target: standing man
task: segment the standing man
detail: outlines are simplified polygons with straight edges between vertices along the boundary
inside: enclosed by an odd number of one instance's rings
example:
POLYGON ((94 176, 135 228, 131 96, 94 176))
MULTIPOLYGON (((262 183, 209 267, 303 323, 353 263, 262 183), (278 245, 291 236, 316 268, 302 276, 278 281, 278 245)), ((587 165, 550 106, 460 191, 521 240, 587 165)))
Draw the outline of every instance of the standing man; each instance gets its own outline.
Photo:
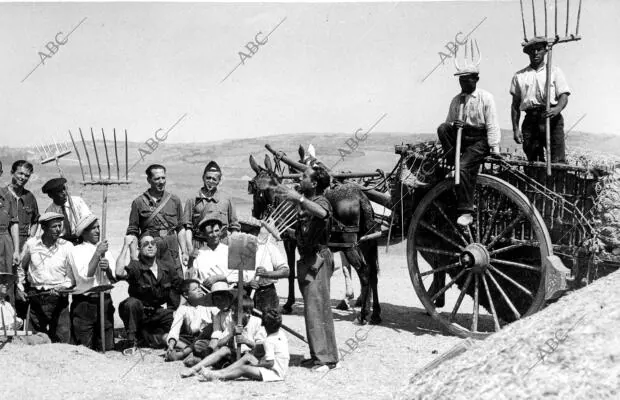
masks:
POLYGON ((510 92, 512 96, 511 115, 515 143, 523 144, 523 149, 529 161, 545 161, 544 149, 546 148, 546 137, 545 132, 546 118, 550 119, 551 163, 565 163, 565 146, 564 121, 561 113, 567 104, 570 91, 563 73, 558 67, 553 66, 551 70, 550 99, 551 110, 546 111, 546 69, 545 56, 547 52, 547 38, 537 37, 524 44, 523 52, 529 55, 530 65, 523 69, 516 72, 511 81, 510 92), (519 131, 519 123, 521 111, 526 113, 521 129, 519 131))
POLYGON ((220 167, 215 161, 210 161, 206 166, 203 172, 203 186, 194 198, 188 199, 185 205, 184 214, 184 226, 186 230, 186 240, 192 261, 195 257, 194 251, 201 248, 206 243, 206 239, 197 225, 204 219, 207 214, 218 214, 218 218, 224 223, 221 229, 222 240, 227 237, 227 232, 236 232, 240 231, 240 225, 238 221, 234 205, 229 197, 222 195, 217 186, 221 183, 222 173, 220 167))
POLYGON ((19 250, 21 251, 27 239, 35 235, 37 228, 39 213, 38 205, 35 196, 24 187, 28 182, 33 171, 33 165, 29 162, 25 160, 19 160, 12 163, 11 174, 11 183, 6 187, 11 195, 11 201, 17 211, 19 222, 19 250))
POLYGON ((53 342, 70 343, 70 322, 68 306, 69 302, 66 290, 72 286, 73 278, 69 258, 73 245, 60 237, 62 232, 64 216, 57 213, 47 212, 40 216, 39 221, 43 232, 41 237, 30 238, 24 246, 22 263, 18 270, 18 286, 17 297, 24 302, 26 290, 31 306, 31 314, 30 319, 33 327, 36 331, 46 333, 53 342))
POLYGON ((276 189, 276 193, 284 199, 298 204, 300 210, 295 230, 300 259, 297 265, 297 277, 304 301, 304 316, 308 341, 310 349, 310 358, 307 363, 314 364, 313 371, 324 372, 338 367, 338 352, 331 308, 330 293, 330 281, 333 271, 333 256, 327 245, 330 233, 332 212, 331 205, 323 194, 325 189, 329 187, 330 177, 327 171, 321 165, 305 169, 300 185, 301 195, 294 190, 280 184, 276 189))
MULTIPOLYGON (((18 218, 17 211, 11 199, 11 195, 7 188, 0 188, 0 273, 14 274, 14 270, 13 266, 19 264, 20 258, 18 230, 18 218)), ((10 304, 15 305, 15 292, 13 284, 11 282, 7 288, 10 304)))
POLYGON ((452 99, 446 121, 438 127, 437 131, 448 165, 454 165, 457 134, 458 129, 462 128, 460 167, 460 184, 456 186, 457 208, 459 215, 457 223, 462 226, 468 226, 473 222, 474 200, 474 193, 479 167, 489 153, 499 154, 500 130, 493 96, 489 92, 477 88, 477 83, 479 79, 479 70, 475 67, 467 67, 458 71, 455 75, 459 77, 459 82, 462 92, 452 99), (459 119, 460 104, 464 104, 463 111, 463 120, 459 119))
MULTIPOLYGON (((91 214, 79 221, 76 228, 76 234, 82 242, 74 247, 70 253, 69 262, 76 287, 73 293, 70 314, 72 325, 72 335, 73 343, 97 350, 102 348, 100 321, 99 291, 92 291, 96 287, 110 285, 115 279, 113 271, 115 261, 108 250, 108 240, 100 241, 100 225, 96 216, 91 214)), ((114 346, 113 334, 114 322, 114 308, 109 289, 104 291, 105 348, 111 350, 114 346)))
POLYGON ((61 238, 74 244, 77 244, 77 236, 75 233, 75 229, 79 221, 91 213, 88 207, 82 198, 77 196, 71 196, 71 202, 66 189, 66 178, 54 178, 46 182, 42 188, 43 193, 47 194, 52 200, 52 202, 45 211, 46 213, 50 212, 59 214, 63 216, 63 228, 61 238))
POLYGON ((129 285, 128 289, 129 297, 119 304, 119 313, 127 331, 128 340, 136 347, 141 338, 149 347, 166 347, 165 335, 170 331, 174 310, 179 306, 181 279, 177 274, 174 265, 156 257, 158 252, 156 239, 149 235, 141 236, 139 243, 139 260, 128 260, 129 248, 136 239, 133 235, 127 235, 121 252, 116 262, 116 277, 120 280, 126 280, 129 285), (162 308, 163 304, 167 304, 167 308, 162 308))
MULTIPOLYGON (((132 202, 128 228, 126 234, 134 236, 136 239, 146 234, 156 239, 159 252, 159 258, 173 264, 178 277, 183 278, 183 269, 179 255, 179 247, 181 248, 183 264, 187 264, 188 256, 185 238, 185 230, 183 226, 183 213, 181 201, 178 196, 165 191, 166 181, 166 168, 158 164, 153 164, 146 169, 147 181, 151 187, 132 202)), ((135 261, 137 252, 135 247, 132 251, 132 257, 135 261)))

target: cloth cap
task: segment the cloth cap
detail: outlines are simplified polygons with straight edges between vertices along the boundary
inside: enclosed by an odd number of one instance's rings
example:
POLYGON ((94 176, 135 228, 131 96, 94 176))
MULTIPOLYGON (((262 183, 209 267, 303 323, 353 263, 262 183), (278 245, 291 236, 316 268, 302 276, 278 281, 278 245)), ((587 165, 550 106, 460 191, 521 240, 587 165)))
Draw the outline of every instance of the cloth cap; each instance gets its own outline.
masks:
POLYGON ((89 214, 83 218, 77 223, 76 230, 76 236, 81 236, 85 230, 91 226, 98 218, 93 214, 89 214))
POLYGON ((64 216, 61 214, 53 212, 46 212, 40 216, 39 219, 39 223, 52 221, 57 220, 63 220, 64 216))
POLYGON ((211 213, 206 214, 204 218, 199 222, 198 227, 199 230, 202 230, 207 223, 212 221, 216 221, 220 223, 222 226, 227 224, 227 221, 223 221, 222 217, 220 213, 211 212, 211 213))
POLYGON ((65 178, 59 177, 61 178, 54 178, 49 180, 43 185, 42 190, 44 194, 47 194, 55 192, 61 190, 63 190, 66 183, 67 182, 65 178))
POLYGON ((12 284, 17 281, 17 276, 13 274, 4 272, 0 272, 0 284, 8 285, 12 284))
POLYGON ((546 38, 538 36, 531 39, 522 44, 523 46, 523 51, 524 53, 528 53, 530 49, 537 47, 544 44, 545 45, 545 47, 548 42, 546 38))
POLYGON ((214 283, 213 283, 211 287, 211 294, 220 293, 227 293, 234 297, 234 294, 230 287, 228 283, 223 281, 218 281, 214 283))
POLYGON ((221 173, 221 170, 218 164, 214 161, 210 161, 206 166, 204 172, 204 173, 211 172, 217 172, 221 173))
POLYGON ((454 76, 460 76, 477 75, 479 74, 479 70, 477 66, 467 66, 463 68, 462 68, 455 73, 454 76))

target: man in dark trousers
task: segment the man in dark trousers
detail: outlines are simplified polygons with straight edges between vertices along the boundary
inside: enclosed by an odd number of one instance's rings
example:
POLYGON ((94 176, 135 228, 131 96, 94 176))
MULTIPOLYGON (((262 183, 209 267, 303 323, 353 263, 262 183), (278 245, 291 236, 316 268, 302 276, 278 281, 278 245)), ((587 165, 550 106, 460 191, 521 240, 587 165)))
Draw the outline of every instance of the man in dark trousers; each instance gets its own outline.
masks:
POLYGON ((33 171, 33 165, 29 162, 25 160, 18 160, 13 163, 11 169, 11 183, 7 185, 7 189, 11 195, 11 200, 17 211, 19 222, 19 248, 20 252, 28 238, 35 235, 37 227, 39 215, 39 210, 37 201, 33 193, 26 189, 25 187, 28 182, 33 171))
MULTIPOLYGON (((136 239, 146 234, 156 239, 159 252, 158 257, 168 263, 172 263, 179 277, 183 278, 183 269, 179 253, 179 246, 181 250, 183 264, 187 264, 188 256, 185 238, 185 230, 183 226, 183 213, 181 201, 178 196, 165 191, 166 181, 166 168, 158 164, 153 164, 146 169, 147 181, 151 185, 149 189, 139 196, 132 202, 128 228, 126 234, 134 236, 136 239)), ((132 258, 137 260, 137 249, 132 248, 132 258)))
POLYGON ((276 192, 283 200, 287 200, 299 205, 300 211, 297 224, 295 230, 300 259, 297 265, 297 277, 304 301, 304 316, 308 341, 310 349, 310 358, 306 363, 314 365, 312 369, 317 372, 325 372, 331 369, 339 367, 338 359, 339 357, 334 328, 330 297, 330 279, 333 273, 333 255, 327 246, 331 227, 332 208, 329 202, 323 194, 325 189, 329 187, 330 177, 325 168, 316 165, 305 170, 300 185, 301 194, 283 185, 277 187, 276 192))
POLYGON ((128 257, 130 245, 137 239, 132 235, 127 235, 121 252, 116 262, 116 278, 120 280, 126 280, 129 285, 128 291, 129 297, 119 304, 119 314, 126 328, 129 342, 136 348, 140 339, 150 347, 164 347, 166 343, 163 336, 169 332, 173 319, 174 310, 179 306, 181 279, 175 271, 175 266, 163 259, 157 258, 157 242, 154 237, 147 235, 142 236, 139 241, 139 260, 133 260, 128 257), (162 308, 165 303, 168 308, 162 308))
POLYGON ((537 37, 524 44, 523 52, 529 56, 530 62, 529 66, 515 73, 511 81, 510 92, 512 96, 511 115, 514 139, 518 144, 523 143, 523 149, 529 161, 545 161, 544 149, 546 148, 546 140, 545 131, 546 119, 550 118, 551 163, 565 163, 565 145, 564 122, 561 112, 567 106, 570 89, 562 72, 558 67, 552 67, 551 72, 550 99, 550 110, 546 112, 546 69, 545 56, 547 52, 547 38, 537 37), (522 111, 526 114, 520 131, 519 126, 520 116, 522 111))

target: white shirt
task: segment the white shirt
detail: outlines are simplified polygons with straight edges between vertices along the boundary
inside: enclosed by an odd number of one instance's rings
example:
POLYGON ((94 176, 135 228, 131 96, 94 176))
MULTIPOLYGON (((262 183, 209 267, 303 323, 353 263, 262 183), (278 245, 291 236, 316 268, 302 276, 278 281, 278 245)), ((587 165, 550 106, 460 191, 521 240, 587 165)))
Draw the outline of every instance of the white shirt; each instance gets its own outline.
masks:
MULTIPOLYGON (((463 115, 463 121, 466 126, 471 126, 477 128, 486 128, 487 132, 487 139, 490 147, 495 147, 499 146, 501 135, 494 98, 490 93, 482 89, 477 88, 470 94, 466 94, 465 99, 463 115)), ((446 122, 451 123, 458 119, 459 113, 461 93, 453 98, 450 104, 446 122)))
POLYGON ((265 354, 262 360, 269 361, 274 361, 274 365, 271 369, 277 373, 280 378, 284 378, 288 370, 288 366, 290 358, 287 339, 280 328, 278 332, 268 335, 264 341, 265 354))
MULTIPOLYGON (((259 267, 263 267, 267 272, 271 272, 287 266, 287 262, 282 252, 274 243, 268 240, 264 244, 260 242, 257 247, 256 260, 256 267, 254 271, 248 271, 248 279, 251 280, 255 279, 255 270, 259 267)), ((260 286, 267 286, 278 281, 274 279, 262 277, 258 279, 260 286)))
POLYGON ((215 307, 207 307, 200 305, 196 306, 192 306, 188 304, 184 304, 179 306, 175 312, 173 322, 167 337, 168 339, 175 339, 178 343, 180 332, 183 327, 185 332, 187 332, 193 335, 200 333, 205 327, 213 322, 213 318, 220 311, 215 307))
POLYGON ((68 200, 65 202, 64 206, 60 206, 52 202, 47 208, 44 212, 54 212, 63 215, 63 207, 64 207, 66 213, 71 226, 71 232, 75 234, 75 229, 77 222, 83 218, 91 214, 89 208, 81 197, 71 196, 72 201, 77 215, 78 220, 76 221, 71 210, 68 200))
MULTIPOLYGON (((31 238, 27 240, 22 251, 22 259, 28 261, 28 280, 33 287, 39 290, 45 290, 62 287, 67 288, 71 287, 74 280, 69 260, 70 255, 74 244, 59 238, 54 245, 49 248, 44 245, 41 238, 38 238, 31 238)), ((21 263, 18 267, 18 287, 22 290, 24 290, 23 284, 26 278, 21 263)))
MULTIPOLYGON (((105 285, 109 285, 110 281, 104 272, 102 281, 99 279, 101 275, 97 268, 93 277, 87 277, 88 265, 94 254, 96 249, 96 245, 86 242, 84 242, 72 248, 70 253, 69 260, 72 272, 73 279, 76 286, 74 294, 81 294, 90 289, 96 286, 105 285)), ((105 255, 105 257, 109 263, 109 267, 112 274, 114 276, 115 261, 108 250, 105 255)))
MULTIPOLYGON (((516 72, 512 79, 510 87, 510 94, 520 99, 520 110, 523 111, 539 106, 545 106, 546 101, 544 96, 546 83, 546 63, 542 63, 538 70, 534 70, 530 65, 516 72)), ((555 106, 558 102, 559 96, 565 93, 570 94, 570 89, 563 73, 558 67, 552 65, 551 72, 550 97, 550 105, 555 106)))
MULTIPOLYGON (((194 272, 192 278, 203 282, 207 277, 221 274, 225 277, 228 283, 234 283, 238 282, 238 270, 228 270, 228 246, 221 243, 213 250, 207 246, 206 246, 198 251, 198 255, 194 261, 194 272)), ((254 275, 254 271, 243 271, 244 282, 248 282, 250 278, 254 275)))
POLYGON ((15 312, 12 306, 9 302, 0 299, 0 308, 2 311, 0 315, 4 319, 0 320, 0 333, 2 334, 4 333, 2 329, 3 323, 6 328, 8 332, 10 330, 20 329, 22 326, 23 320, 15 316, 15 312), (16 322, 17 326, 14 326, 16 322))

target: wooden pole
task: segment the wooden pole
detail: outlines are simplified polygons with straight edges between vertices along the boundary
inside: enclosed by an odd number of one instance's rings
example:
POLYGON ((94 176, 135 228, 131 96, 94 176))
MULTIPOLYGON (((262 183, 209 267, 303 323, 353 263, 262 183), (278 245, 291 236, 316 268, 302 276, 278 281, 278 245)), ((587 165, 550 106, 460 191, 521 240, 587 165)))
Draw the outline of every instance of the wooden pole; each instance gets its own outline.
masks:
MULTIPOLYGON (((239 268, 238 273, 238 282, 237 295, 238 299, 237 300, 237 325, 240 329, 243 326, 242 321, 242 316, 243 312, 242 308, 243 302, 243 270, 239 268)), ((236 347, 236 352, 237 360, 239 360, 241 356, 241 344, 237 342, 236 347)))
MULTIPOLYGON (((458 185, 460 184, 460 156, 461 146, 462 132, 463 128, 459 127, 457 131, 456 145, 455 164, 455 184, 458 185)), ((460 100, 459 111, 458 119, 464 123, 463 118, 464 111, 465 95, 461 94, 460 100)))
POLYGON ((3 331, 5 337, 8 337, 7 332, 6 326, 4 321, 4 317, 3 308, 0 307, 0 318, 2 319, 2 323, 3 331))
MULTIPOLYGON (((551 76, 552 54, 553 45, 549 45, 548 48, 547 60, 546 69, 546 83, 545 87, 546 109, 547 114, 550 110, 550 92, 551 76)), ((547 175, 550 176, 552 175, 551 166, 551 141, 550 136, 551 132, 550 125, 550 118, 546 115, 545 124, 546 143, 547 155, 546 159, 547 171, 547 175)))
POLYGON ((28 303, 26 318, 24 324, 24 331, 26 332, 26 336, 28 336, 29 321, 31 312, 31 305, 29 300, 28 303))
MULTIPOLYGON (((106 349, 105 326, 105 295, 103 291, 99 292, 100 319, 100 329, 102 352, 105 353, 106 349)), ((106 236, 107 207, 108 195, 108 185, 104 184, 102 192, 103 192, 102 207, 102 220, 100 225, 101 233, 100 241, 105 240, 106 236)), ((98 283, 102 286, 105 273, 100 267, 99 272, 100 278, 98 283)), ((109 266, 110 268, 113 266, 109 266)))

